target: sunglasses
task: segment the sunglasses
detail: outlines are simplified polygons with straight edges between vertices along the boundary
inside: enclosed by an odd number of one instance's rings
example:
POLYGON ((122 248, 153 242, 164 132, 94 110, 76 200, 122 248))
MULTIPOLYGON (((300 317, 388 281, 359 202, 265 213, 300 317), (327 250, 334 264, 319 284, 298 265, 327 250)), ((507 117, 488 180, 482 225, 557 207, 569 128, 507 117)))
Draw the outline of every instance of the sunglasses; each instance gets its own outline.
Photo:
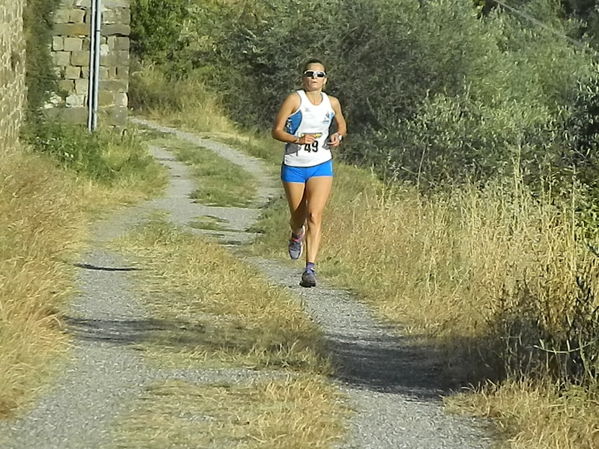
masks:
POLYGON ((319 71, 305 70, 303 74, 304 77, 316 79, 314 78, 324 78, 327 76, 325 71, 319 71))

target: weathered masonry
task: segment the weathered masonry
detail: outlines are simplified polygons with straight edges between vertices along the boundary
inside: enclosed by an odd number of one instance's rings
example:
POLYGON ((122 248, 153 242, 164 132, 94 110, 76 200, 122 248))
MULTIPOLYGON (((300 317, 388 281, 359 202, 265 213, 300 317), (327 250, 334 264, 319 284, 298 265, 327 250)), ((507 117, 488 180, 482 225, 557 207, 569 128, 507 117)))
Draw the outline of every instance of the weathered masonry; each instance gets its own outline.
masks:
MULTIPOLYGON (((59 91, 47 106, 49 114, 60 114, 61 118, 70 122, 83 123, 87 122, 87 100, 89 73, 91 5, 91 0, 62 0, 59 9, 55 12, 52 53, 59 81, 59 91)), ((102 0, 102 28, 100 69, 99 120, 101 124, 124 126, 127 118, 129 68, 130 0, 102 0)))
POLYGON ((0 0, 0 153, 4 152, 10 146, 14 145, 19 135, 19 130, 23 117, 25 97, 25 45, 22 21, 24 0, 0 0))

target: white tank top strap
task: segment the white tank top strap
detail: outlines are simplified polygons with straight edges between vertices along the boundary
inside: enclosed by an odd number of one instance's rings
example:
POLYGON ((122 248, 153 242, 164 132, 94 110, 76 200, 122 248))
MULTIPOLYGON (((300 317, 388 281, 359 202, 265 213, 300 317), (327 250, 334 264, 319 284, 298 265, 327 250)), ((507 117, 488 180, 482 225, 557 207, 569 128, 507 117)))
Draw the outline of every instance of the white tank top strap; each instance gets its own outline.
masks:
POLYGON ((296 91, 300 98, 300 108, 304 102, 309 101, 305 92, 303 89, 301 89, 296 91))
POLYGON ((325 103, 327 107, 328 108, 332 110, 332 105, 329 97, 326 93, 322 92, 322 95, 323 103, 325 103))

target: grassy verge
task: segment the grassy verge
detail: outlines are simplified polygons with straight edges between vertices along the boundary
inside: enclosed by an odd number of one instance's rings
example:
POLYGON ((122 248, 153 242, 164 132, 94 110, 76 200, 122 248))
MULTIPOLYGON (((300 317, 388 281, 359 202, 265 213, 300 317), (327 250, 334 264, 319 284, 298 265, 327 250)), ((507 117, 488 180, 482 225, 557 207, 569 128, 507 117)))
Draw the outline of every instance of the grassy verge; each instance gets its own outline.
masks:
POLYGON ((447 400, 449 409, 459 413, 495 419, 506 438, 505 446, 516 449, 534 448, 569 449, 589 449, 599 447, 599 392, 574 386, 562 388, 550 382, 508 380, 498 385, 489 385, 473 393, 464 393, 447 400))
POLYGON ((190 166, 194 177, 199 180, 197 189, 192 193, 191 197, 201 203, 207 205, 229 207, 245 207, 251 204, 256 193, 256 183, 253 176, 238 166, 223 159, 210 150, 170 137, 166 137, 150 141, 154 145, 167 147, 176 153, 177 158, 190 166))
MULTIPOLYGON (((0 169, 0 383, 0 417, 9 416, 34 397, 53 370, 54 360, 67 349, 67 337, 62 331, 60 307, 73 295, 74 270, 72 265, 85 243, 87 225, 94 216, 120 204, 135 201, 153 194, 160 189, 164 177, 157 166, 149 158, 132 169, 126 161, 133 153, 141 162, 143 149, 135 141, 108 134, 102 146, 103 155, 114 171, 111 182, 103 182, 84 172, 68 168, 64 160, 47 153, 39 154, 26 149, 12 148, 5 151, 0 169)), ((62 141, 55 135, 52 146, 77 146, 71 141, 62 141)))
POLYGON ((34 155, 13 152, 4 156, 0 171, 2 182, 0 194, 0 383, 3 387, 0 397, 0 416, 5 416, 22 404, 48 373, 50 361, 65 348, 65 339, 60 330, 55 308, 71 292, 72 269, 61 260, 72 258, 84 236, 83 216, 77 203, 78 198, 73 198, 67 193, 77 190, 76 183, 54 168, 44 159, 34 155))
POLYGON ((345 411, 339 395, 326 379, 330 366, 322 351, 320 333, 294 300, 218 245, 179 230, 158 217, 117 243, 129 257, 135 257, 144 270, 139 272, 139 285, 150 313, 157 322, 157 330, 142 344, 147 361, 163 368, 192 369, 223 368, 245 368, 279 372, 283 378, 262 380, 238 384, 234 381, 200 385, 181 381, 158 382, 147 389, 144 397, 134 403, 129 414, 121 419, 116 434, 118 447, 168 448, 173 447, 310 447, 323 448, 342 437, 345 411))
POLYGON ((201 81, 191 78, 184 80, 173 79, 169 80, 162 71, 151 66, 143 66, 133 72, 130 92, 133 105, 138 112, 151 119, 155 119, 173 126, 190 129, 199 132, 221 133, 226 134, 235 133, 236 127, 232 121, 226 118, 223 108, 215 95, 208 90, 201 81))
POLYGON ((121 132, 101 129, 91 136, 84 127, 52 122, 37 126, 25 134, 30 145, 35 151, 47 156, 53 165, 73 173, 81 183, 91 183, 95 189, 107 189, 107 203, 124 202, 131 202, 152 196, 163 188, 167 179, 161 168, 147 152, 136 129, 130 128, 121 132))

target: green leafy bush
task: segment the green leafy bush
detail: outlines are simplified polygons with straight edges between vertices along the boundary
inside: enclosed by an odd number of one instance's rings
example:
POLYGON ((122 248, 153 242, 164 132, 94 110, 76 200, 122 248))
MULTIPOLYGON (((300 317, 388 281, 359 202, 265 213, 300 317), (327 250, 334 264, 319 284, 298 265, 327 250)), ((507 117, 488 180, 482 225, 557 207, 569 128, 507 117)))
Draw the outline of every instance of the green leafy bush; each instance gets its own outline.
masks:
POLYGON ((80 126, 54 122, 45 122, 39 124, 32 133, 24 135, 35 150, 51 156, 62 167, 72 170, 80 175, 109 185, 130 178, 143 178, 148 171, 155 171, 153 158, 149 156, 138 138, 133 134, 128 133, 122 134, 115 131, 103 130, 91 135, 86 129, 80 126))
POLYGON ((569 116, 566 121, 565 125, 570 151, 564 154, 562 164, 575 170, 575 175, 594 191, 595 196, 599 198, 599 84, 599 76, 579 83, 575 100, 571 107, 569 116))
POLYGON ((105 178, 110 177, 110 171, 101 156, 102 148, 97 135, 91 135, 81 127, 63 124, 57 122, 41 124, 36 130, 35 135, 31 136, 29 141, 36 150, 43 152, 53 157, 61 166, 75 170, 77 173, 88 174, 93 178, 105 178))

